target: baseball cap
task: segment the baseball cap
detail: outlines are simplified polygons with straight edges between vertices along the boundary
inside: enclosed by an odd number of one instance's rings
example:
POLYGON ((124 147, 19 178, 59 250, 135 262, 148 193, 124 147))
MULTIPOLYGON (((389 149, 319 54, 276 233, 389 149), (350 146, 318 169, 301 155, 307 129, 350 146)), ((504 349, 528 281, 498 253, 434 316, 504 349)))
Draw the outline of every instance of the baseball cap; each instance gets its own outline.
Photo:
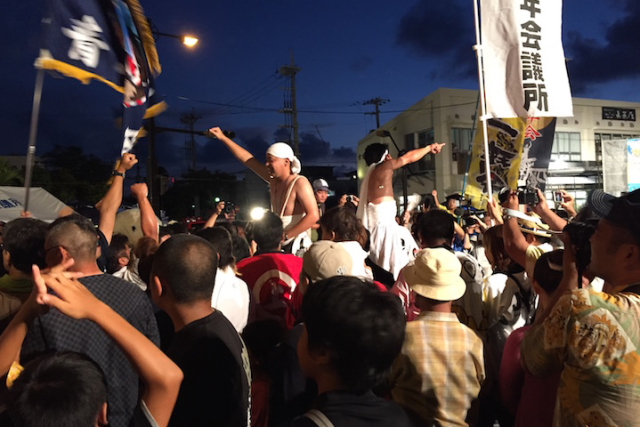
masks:
POLYGON ((303 272, 308 275, 312 282, 323 280, 334 276, 343 275, 352 275, 353 265, 352 255, 341 245, 336 242, 328 240, 321 240, 313 244, 303 255, 303 272))
POLYGON ((640 243, 640 189, 631 192, 620 197, 616 197, 603 191, 598 189, 593 191, 588 195, 587 202, 588 206, 596 215, 632 232, 640 243))
POLYGON ((316 179, 315 181, 314 179, 312 186, 313 186, 313 190, 316 191, 320 190, 329 191, 329 187, 327 182, 323 179, 316 179))
POLYGON ((409 263, 404 269, 403 272, 405 279, 409 285, 417 294, 430 299, 440 301, 453 301, 462 297, 466 290, 466 285, 464 281, 460 276, 462 268, 461 264, 457 257, 447 249, 443 248, 426 248, 419 252, 414 260, 409 263))

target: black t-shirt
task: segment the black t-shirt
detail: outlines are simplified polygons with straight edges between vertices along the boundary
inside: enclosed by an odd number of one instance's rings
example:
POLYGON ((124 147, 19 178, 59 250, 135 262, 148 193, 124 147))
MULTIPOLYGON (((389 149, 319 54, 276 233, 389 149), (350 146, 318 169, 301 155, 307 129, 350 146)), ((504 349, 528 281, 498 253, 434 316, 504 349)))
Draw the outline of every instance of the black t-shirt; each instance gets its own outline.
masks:
MULTIPOLYGON (((316 401, 313 407, 323 413, 335 427, 410 427, 414 426, 402 408, 397 404, 377 396, 371 390, 363 394, 358 394, 345 391, 338 391, 322 394, 316 401)), ((289 423, 286 427, 317 427, 316 423, 306 416, 302 416, 289 423)))
POLYGON ((174 411, 169 424, 176 427, 215 426, 240 426, 245 427, 250 425, 250 371, 248 354, 244 345, 233 325, 218 310, 210 315, 189 324, 175 334, 167 354, 183 371, 184 377, 174 411))

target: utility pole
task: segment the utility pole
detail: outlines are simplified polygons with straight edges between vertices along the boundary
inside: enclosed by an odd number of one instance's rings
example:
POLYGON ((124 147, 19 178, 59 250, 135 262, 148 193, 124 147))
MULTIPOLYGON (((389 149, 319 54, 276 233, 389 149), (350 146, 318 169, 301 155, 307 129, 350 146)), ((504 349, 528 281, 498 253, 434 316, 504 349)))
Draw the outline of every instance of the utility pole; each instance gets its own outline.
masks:
POLYGON ((291 117, 291 124, 283 126, 293 130, 293 146, 294 154, 298 157, 300 156, 299 147, 299 126, 298 121, 297 98, 296 75, 301 69, 295 65, 293 50, 291 53, 291 64, 281 67, 278 72, 284 76, 289 77, 290 81, 290 87, 284 90, 290 90, 291 96, 290 103, 285 102, 284 108, 279 111, 291 117))
POLYGON ((191 168, 195 171, 197 168, 197 163, 196 156, 197 154, 195 137, 194 126, 197 121, 203 117, 197 114, 192 110, 192 112, 181 117, 181 122, 189 125, 191 137, 189 142, 188 140, 186 150, 190 151, 191 157, 191 168))
POLYGON ((375 111, 373 112, 368 112, 363 114, 370 115, 375 115, 376 117, 376 129, 380 129, 380 111, 379 109, 380 105, 383 105, 391 101, 389 99, 385 99, 378 97, 362 102, 362 105, 374 105, 375 107, 375 111))

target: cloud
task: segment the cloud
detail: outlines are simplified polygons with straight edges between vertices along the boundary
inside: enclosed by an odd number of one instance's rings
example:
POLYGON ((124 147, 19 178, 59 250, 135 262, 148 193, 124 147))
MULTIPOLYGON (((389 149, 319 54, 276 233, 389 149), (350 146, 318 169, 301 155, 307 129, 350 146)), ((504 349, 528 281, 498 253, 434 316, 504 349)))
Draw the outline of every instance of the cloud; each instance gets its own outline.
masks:
POLYGON ((355 59, 350 65, 351 70, 356 72, 361 73, 367 70, 373 64, 374 60, 373 58, 367 55, 364 55, 355 59))
POLYGON ((473 14, 465 4, 459 0, 451 0, 443 2, 427 0, 421 0, 404 15, 399 24, 397 32, 396 43, 408 49, 416 55, 429 60, 438 59, 443 64, 435 74, 442 76, 453 76, 461 78, 468 78, 476 75, 477 65, 471 48, 475 41, 473 22, 473 14))
POLYGON ((573 92, 577 95, 582 95, 594 84, 611 82, 620 79, 638 77, 640 73, 640 58, 636 53, 638 48, 637 33, 640 26, 640 3, 636 0, 626 0, 617 4, 623 7, 624 16, 612 23, 608 28, 602 40, 587 38, 576 32, 570 33, 565 44, 566 56, 571 59, 568 63, 568 69, 573 92))

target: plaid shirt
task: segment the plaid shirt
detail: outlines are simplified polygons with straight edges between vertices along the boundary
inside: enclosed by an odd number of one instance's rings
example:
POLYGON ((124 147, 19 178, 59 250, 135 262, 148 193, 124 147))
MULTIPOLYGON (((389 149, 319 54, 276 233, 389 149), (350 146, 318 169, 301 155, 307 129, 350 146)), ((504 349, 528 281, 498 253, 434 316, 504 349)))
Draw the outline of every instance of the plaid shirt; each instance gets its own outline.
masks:
MULTIPOLYGON (((73 351, 88 355, 101 367, 106 377, 108 389, 109 417, 110 427, 127 427, 139 400, 138 393, 138 376, 125 355, 116 343, 96 324, 88 320, 77 320, 66 316, 52 307, 47 314, 38 317, 30 327, 22 348, 21 358, 25 361, 37 354, 46 350, 73 351)), ((79 279, 94 295, 108 305, 157 345, 159 341, 158 329, 149 299, 136 285, 107 274, 100 274, 79 279)))
POLYGON ((442 426, 467 426, 466 417, 472 402, 479 394, 481 384, 485 377, 482 341, 472 330, 460 323, 455 313, 422 312, 416 321, 407 323, 406 336, 402 352, 396 360, 392 368, 390 380, 393 400, 405 407, 411 414, 420 419, 420 423, 428 425, 435 420, 442 426))

